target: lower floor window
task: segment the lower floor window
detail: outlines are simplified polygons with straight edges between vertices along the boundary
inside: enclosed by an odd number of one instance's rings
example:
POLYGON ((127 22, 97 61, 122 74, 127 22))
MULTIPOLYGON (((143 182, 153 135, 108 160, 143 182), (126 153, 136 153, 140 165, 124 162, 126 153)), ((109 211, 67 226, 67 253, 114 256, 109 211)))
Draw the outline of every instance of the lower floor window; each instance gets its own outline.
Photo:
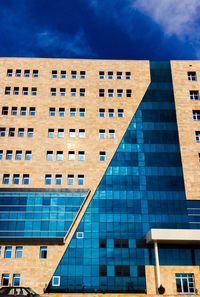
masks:
POLYGON ((52 281, 52 286, 60 286, 60 276, 53 276, 52 281))
POLYGON ((195 287, 194 278, 194 274, 188 274, 184 273, 182 274, 176 274, 176 285, 177 291, 178 293, 187 294, 195 294, 195 287))
POLYGON ((9 274, 5 273, 3 275, 2 273, 2 278, 1 285, 4 286, 8 286, 9 284, 9 274))
POLYGON ((13 274, 13 286, 20 286, 20 274, 13 274))

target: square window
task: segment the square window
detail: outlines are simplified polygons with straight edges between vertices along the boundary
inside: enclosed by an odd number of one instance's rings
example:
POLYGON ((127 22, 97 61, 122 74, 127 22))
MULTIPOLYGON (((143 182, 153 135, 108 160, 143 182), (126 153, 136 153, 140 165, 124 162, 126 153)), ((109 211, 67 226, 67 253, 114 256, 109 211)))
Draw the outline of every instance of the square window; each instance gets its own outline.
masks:
POLYGON ((64 138, 64 129, 58 129, 58 138, 64 138))
POLYGON ((4 273, 3 275, 2 273, 2 277, 1 284, 3 286, 9 286, 9 274, 8 273, 4 273))
POLYGON ((13 92, 14 95, 19 95, 19 87, 14 87, 13 92))
POLYGON ((33 70, 33 77, 35 78, 39 77, 39 71, 37 70, 33 70))
POLYGON ((57 185, 61 185, 62 183, 62 175, 58 174, 56 175, 55 176, 55 184, 57 185))
POLYGON ((40 249, 39 258, 42 259, 46 259, 47 257, 47 246, 41 246, 40 249))
POLYGON ((13 286, 20 286, 20 274, 13 274, 13 286))
POLYGON ((84 71, 80 71, 80 79, 85 79, 86 77, 86 72, 84 71))
POLYGON ((196 81, 197 79, 197 77, 196 72, 195 72, 191 71, 193 72, 188 72, 187 74, 189 82, 190 81, 196 81))
POLYGON ((22 92, 23 95, 27 96, 28 94, 28 87, 23 87, 22 92))
POLYGON ((105 161, 106 159, 106 153, 103 151, 104 152, 100 152, 99 155, 99 161, 105 161))
POLYGON ((36 87, 32 87, 31 90, 31 95, 33 96, 37 96, 37 88, 36 87))
POLYGON ((57 78, 57 70, 52 70, 51 77, 52 78, 57 78))
POLYGON ((84 239, 84 232, 76 232, 76 238, 79 239, 84 239))
POLYGON ((10 174, 5 174, 3 175, 3 179, 2 183, 7 185, 8 183, 9 185, 10 179, 10 174))
POLYGON ((24 77, 30 77, 30 70, 24 70, 24 77))
POLYGON ((115 138, 115 130, 111 129, 109 129, 108 137, 112 139, 115 138))
POLYGON ((66 78, 67 77, 66 72, 65 70, 61 70, 60 75, 61 78, 66 78))
POLYGON ((55 137, 55 133, 54 129, 48 129, 48 138, 54 138, 55 137))
POLYGON ((99 77, 100 79, 104 79, 105 77, 105 75, 104 71, 99 71, 99 77))
POLYGON ((29 115, 31 116, 35 116, 36 114, 36 108, 34 107, 30 107, 29 110, 29 115))
POLYGON ((176 279, 176 283, 177 293, 184 294, 195 294, 195 287, 194 274, 188 273, 177 273, 176 275, 175 273, 176 279))
POLYGON ((112 89, 108 89, 108 97, 113 97, 114 95, 114 90, 112 89))
POLYGON ((29 185, 30 183, 30 178, 29 174, 23 174, 22 184, 25 185, 29 185))
POLYGON ((6 135, 6 128, 0 128, 0 137, 5 137, 6 135))
POLYGON ((51 185, 52 181, 52 175, 48 174, 46 175, 45 176, 45 185, 51 185))
POLYGON ((86 135, 85 130, 86 129, 79 129, 79 138, 85 138, 86 135))
POLYGON ((28 128, 27 133, 28 138, 29 137, 33 137, 34 135, 34 129, 32 128, 28 128))
POLYGON ((123 90, 121 89, 117 89, 117 97, 122 97, 123 95, 123 90))
POLYGON ((26 116, 26 107, 21 107, 20 112, 21 117, 22 116, 26 116))
POLYGON ((15 257, 16 258, 22 258, 23 256, 23 246, 16 246, 15 257))
POLYGON ((197 90, 191 90, 189 91, 190 99, 191 100, 199 100, 199 91, 197 90))
POLYGON ((75 138, 76 137, 76 133, 75 129, 71 129, 70 128, 69 133, 70 138, 75 138))
POLYGON ((4 257, 5 258, 11 258, 12 256, 12 246, 5 246, 4 257))
POLYGON ((18 174, 14 174, 13 177, 13 184, 18 185, 20 182, 20 175, 18 174))
POLYGON ((84 161, 85 159, 85 152, 83 151, 79 151, 78 154, 78 160, 80 161, 84 161))
POLYGON ((49 108, 49 116, 55 116, 56 112, 56 109, 54 108, 49 108))
POLYGON ((102 139, 106 138, 106 134, 104 129, 100 129, 99 132, 99 138, 102 139))
POLYGON ((52 281, 52 286, 60 286, 60 276, 53 276, 52 281))
POLYGON ((107 246, 107 240, 105 238, 101 239, 100 237, 99 242, 99 247, 102 248, 106 248, 107 246))
POLYGON ((108 112, 108 116, 111 118, 115 117, 114 116, 114 109, 109 109, 108 112))
POLYGON ((74 175, 68 175, 67 180, 67 184, 69 185, 73 185, 74 183, 74 175))
POLYGON ((73 161, 75 160, 75 152, 73 151, 69 151, 68 154, 68 160, 73 161))
POLYGON ((84 185, 85 180, 84 179, 84 175, 78 175, 78 185, 84 185))

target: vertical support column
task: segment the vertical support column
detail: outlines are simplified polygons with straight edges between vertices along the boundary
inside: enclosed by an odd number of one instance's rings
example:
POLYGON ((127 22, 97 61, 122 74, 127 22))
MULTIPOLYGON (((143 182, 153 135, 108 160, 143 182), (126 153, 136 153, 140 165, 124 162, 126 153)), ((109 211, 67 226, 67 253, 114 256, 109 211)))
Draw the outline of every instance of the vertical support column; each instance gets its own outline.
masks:
POLYGON ((160 275, 160 270, 159 261, 158 246, 157 241, 155 241, 154 244, 155 262, 156 266, 156 278, 157 288, 159 288, 161 284, 160 275))

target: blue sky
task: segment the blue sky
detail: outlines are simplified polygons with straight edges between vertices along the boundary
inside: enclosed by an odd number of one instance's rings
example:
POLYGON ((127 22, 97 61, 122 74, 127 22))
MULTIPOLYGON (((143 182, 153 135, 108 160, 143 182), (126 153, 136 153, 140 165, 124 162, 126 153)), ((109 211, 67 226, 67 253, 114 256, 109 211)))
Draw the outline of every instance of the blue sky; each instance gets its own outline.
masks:
POLYGON ((0 56, 17 57, 50 57, 83 58, 118 59, 144 59, 157 60, 180 59, 200 59, 200 0, 0 0, 0 56))

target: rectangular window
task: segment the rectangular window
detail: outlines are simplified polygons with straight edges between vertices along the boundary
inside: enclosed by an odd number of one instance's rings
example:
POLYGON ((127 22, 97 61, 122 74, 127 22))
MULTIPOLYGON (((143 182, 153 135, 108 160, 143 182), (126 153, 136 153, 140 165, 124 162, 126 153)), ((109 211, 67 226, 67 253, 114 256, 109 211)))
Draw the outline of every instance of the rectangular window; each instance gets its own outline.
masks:
POLYGON ((123 118, 124 116, 124 110, 122 109, 118 109, 118 116, 119 118, 123 118))
POLYGON ((130 276, 130 266, 128 265, 115 265, 115 276, 124 277, 122 276, 126 277, 130 276))
POLYGON ((56 157, 58 161, 62 161, 63 159, 63 151, 57 151, 56 157))
MULTIPOLYGON (((20 286, 20 274, 13 274, 13 286, 20 286)), ((20 295, 20 292, 19 293, 20 295)))
POLYGON ((52 281, 52 286, 60 286, 60 276, 53 276, 52 281))
POLYGON ((8 286, 9 284, 9 274, 8 273, 4 273, 3 275, 2 273, 2 277, 1 284, 3 286, 8 286))
POLYGON ((181 274, 177 273, 176 275, 175 273, 176 279, 176 283, 177 293, 186 294, 195 294, 195 289, 194 274, 188 273, 183 273, 181 274))
POLYGON ((24 185, 29 185, 30 183, 30 178, 29 174, 23 174, 22 183, 24 185))
POLYGON ((113 129, 109 129, 108 138, 112 138, 111 139, 115 138, 115 130, 113 129))
POLYGON ((86 77, 86 72, 84 71, 80 71, 80 79, 85 79, 86 77))
POLYGON ((108 116, 111 118, 115 117, 114 116, 114 109, 109 109, 108 112, 108 116))
POLYGON ((105 117, 105 109, 101 108, 100 110, 99 108, 99 117, 105 117))
POLYGON ((20 112, 21 117, 22 116, 26 116, 26 107, 21 107, 20 112))
POLYGON ((14 116, 18 115, 17 114, 17 107, 12 107, 11 111, 11 115, 14 116))
POLYGON ((68 154, 68 160, 72 161, 75 160, 75 152, 73 151, 69 151, 68 154))
POLYGON ((76 108, 70 108, 70 117, 75 117, 76 115, 76 108))
POLYGON ((56 96, 56 88, 51 88, 50 92, 51 96, 56 96))
POLYGON ((13 177, 13 184, 18 185, 20 182, 20 175, 18 174, 14 174, 13 177))
POLYGON ((99 268, 99 275, 102 276, 107 276, 107 266, 105 265, 100 265, 99 268))
POLYGON ((15 160, 22 160, 22 151, 21 150, 18 150, 16 151, 15 160))
POLYGON ((15 75, 17 77, 21 77, 21 70, 19 69, 17 69, 15 75))
POLYGON ((68 175, 67 180, 67 184, 69 185, 73 185, 74 183, 74 175, 68 175))
POLYGON ((200 120, 200 110, 194 110, 192 111, 193 117, 193 119, 196 120, 200 120))
POLYGON ((57 70, 52 70, 51 77, 52 78, 57 78, 57 70))
POLYGON ((12 160, 12 152, 13 154, 12 150, 7 150, 6 153, 6 160, 12 160))
POLYGON ((79 138, 85 138, 86 135, 85 130, 86 129, 79 129, 79 138))
POLYGON ((12 69, 8 69, 7 71, 7 75, 8 77, 12 77, 13 75, 13 70, 12 69))
POLYGON ((66 75, 66 71, 65 70, 61 70, 60 75, 61 78, 66 78, 67 76, 66 75))
POLYGON ((64 88, 60 88, 60 96, 66 96, 66 89, 64 88))
POLYGON ((46 156, 46 160, 51 160, 52 162, 53 158, 53 151, 47 151, 46 156))
POLYGON ((46 259, 47 257, 47 246, 41 246, 40 249, 39 258, 42 259, 46 259))
POLYGON ((84 175, 78 175, 78 185, 84 185, 84 175))
POLYGON ((6 106, 3 106, 2 109, 2 115, 8 115, 8 110, 10 109, 6 106))
POLYGON ((15 258, 22 258, 23 256, 23 246, 16 246, 15 254, 15 258))
POLYGON ((64 138, 64 129, 58 129, 58 138, 64 138))
POLYGON ((59 113, 58 113, 60 117, 64 117, 65 115, 65 108, 59 108, 59 113))
POLYGON ((112 89, 108 89, 108 97, 113 97, 114 95, 114 90, 112 89))
POLYGON ((107 240, 105 238, 101 239, 100 237, 99 242, 99 247, 102 248, 106 248, 107 246, 107 240))
POLYGON ((36 114, 36 108, 34 107, 30 107, 29 110, 29 115, 31 116, 35 116, 36 114))
POLYGON ((76 137, 76 133, 75 129, 70 129, 69 132, 69 137, 71 138, 75 138, 76 137))
POLYGON ((121 89, 117 89, 117 97, 122 97, 123 95, 123 90, 121 89))
POLYGON ((77 77, 77 71, 71 71, 71 77, 72 79, 76 79, 77 77))
POLYGON ((19 95, 19 87, 14 87, 13 92, 14 95, 19 95))
POLYGON ((0 160, 4 159, 3 158, 3 150, 0 150, 0 160))
POLYGON ((131 72, 126 72, 125 74, 126 80, 130 80, 131 78, 131 72))
POLYGON ((5 95, 10 95, 11 93, 11 87, 5 87, 5 95))
POLYGON ((15 135, 15 128, 9 128, 9 137, 14 137, 15 135))
POLYGON ((105 89, 99 89, 99 97, 104 97, 105 95, 105 89))
POLYGON ((49 116, 55 116, 56 113, 56 109, 52 107, 50 108, 49 109, 49 116))
POLYGON ((85 108, 81 108, 80 107, 79 112, 80 117, 85 117, 85 108))
POLYGON ((28 70, 24 70, 24 77, 30 77, 30 70, 26 69, 28 70))
POLYGON ((25 160, 32 160, 32 151, 26 150, 25 153, 25 160))
POLYGON ((76 96, 76 88, 71 88, 71 96, 76 96))
POLYGON ((129 243, 128 239, 114 239, 114 247, 117 248, 128 248, 129 247, 129 243))
POLYGON ((28 87, 23 87, 22 90, 22 94, 26 96, 28 95, 28 87))
POLYGON ((33 70, 33 77, 35 78, 39 77, 39 71, 37 70, 33 70))
POLYGON ((80 91, 80 96, 85 96, 86 95, 85 88, 81 88, 80 91))
POLYGON ((0 137, 5 137, 6 135, 6 128, 0 128, 0 137))
POLYGON ((31 95, 33 96, 37 96, 37 88, 36 87, 32 87, 31 90, 31 95))
POLYGON ((105 78, 105 74, 104 71, 99 71, 99 79, 104 79, 105 78))
POLYGON ((199 91, 197 90, 190 90, 189 92, 190 100, 199 100, 199 91))
POLYGON ((132 90, 131 89, 127 89, 126 92, 126 97, 131 97, 132 95, 132 90))
POLYGON ((57 185, 61 185, 62 183, 62 175, 58 174, 56 174, 55 177, 55 184, 57 185))
POLYGON ((196 142, 200 142, 200 131, 195 131, 196 138, 196 142))
POLYGON ((12 246, 5 246, 4 257, 5 258, 11 258, 12 256, 12 246))
POLYGON ((28 128, 27 133, 28 138, 29 137, 33 137, 34 135, 34 129, 32 128, 28 128))
POLYGON ((9 185, 10 179, 10 174, 4 174, 3 177, 2 183, 7 185, 8 183, 9 185))
POLYGON ((51 185, 52 181, 52 176, 53 175, 47 174, 45 176, 45 185, 51 185))
POLYGON ((113 79, 113 73, 114 72, 110 71, 108 73, 108 79, 113 79))
POLYGON ((55 133, 54 129, 48 129, 48 138, 54 138, 55 137, 55 133))
POLYGON ((99 132, 99 138, 101 139, 106 138, 106 134, 104 129, 100 129, 99 132))
POLYGON ((76 238, 79 239, 84 239, 84 232, 76 232, 76 238))
POLYGON ((78 154, 78 160, 80 161, 84 161, 85 159, 85 152, 83 151, 79 151, 78 154))
POLYGON ((122 72, 117 72, 117 80, 121 80, 122 78, 122 72))
POLYGON ((103 152, 99 152, 99 161, 105 161, 106 159, 106 152, 102 151, 103 152))
POLYGON ((197 77, 196 72, 191 71, 193 72, 188 72, 187 75, 189 81, 196 81, 197 79, 197 77))

